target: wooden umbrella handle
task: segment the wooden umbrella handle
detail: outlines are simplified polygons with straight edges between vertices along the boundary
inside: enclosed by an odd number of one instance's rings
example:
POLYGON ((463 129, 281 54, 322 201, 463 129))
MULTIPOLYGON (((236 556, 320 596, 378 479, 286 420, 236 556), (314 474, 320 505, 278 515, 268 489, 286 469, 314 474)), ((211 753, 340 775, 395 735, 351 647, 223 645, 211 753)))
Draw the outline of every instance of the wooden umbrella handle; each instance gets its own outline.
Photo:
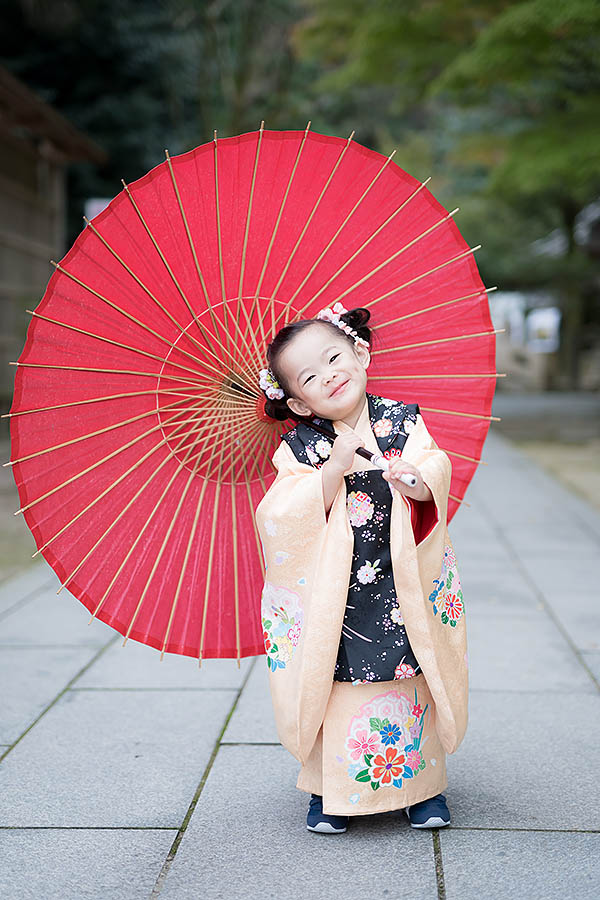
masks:
MULTIPOLYGON (((363 447, 358 447, 355 451, 356 454, 370 461, 381 470, 386 471, 389 469, 389 462, 383 455, 372 452, 363 447)), ((297 419, 335 442, 337 436, 336 432, 310 421, 297 419)), ((401 481, 411 487, 416 486, 417 480, 415 476, 409 473, 405 473, 400 476, 401 481)))

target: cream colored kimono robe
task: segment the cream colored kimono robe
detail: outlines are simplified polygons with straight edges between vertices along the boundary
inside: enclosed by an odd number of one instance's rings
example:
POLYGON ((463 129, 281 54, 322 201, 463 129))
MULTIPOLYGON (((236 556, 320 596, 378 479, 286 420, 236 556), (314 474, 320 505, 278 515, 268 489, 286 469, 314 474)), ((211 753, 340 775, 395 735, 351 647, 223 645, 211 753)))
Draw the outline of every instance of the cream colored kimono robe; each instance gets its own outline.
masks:
MULTIPOLYGON (((394 490, 391 515, 391 554, 395 586, 408 637, 423 674, 392 682, 354 683, 332 681, 347 598, 354 540, 346 509, 346 485, 342 484, 327 517, 324 508, 320 469, 298 461, 288 444, 283 441, 273 456, 278 475, 255 512, 265 557, 266 579, 262 597, 262 615, 273 705, 280 742, 303 764, 297 787, 322 795, 325 813, 359 815, 401 808, 436 794, 446 787, 445 753, 453 753, 462 741, 467 726, 468 690, 465 616, 456 562, 446 525, 451 462, 430 436, 419 412, 401 451, 402 458, 418 467, 433 496, 438 520, 427 536, 416 547, 408 500, 394 490)), ((381 452, 373 432, 374 418, 366 403, 355 429, 369 450, 381 452)), ((351 472, 374 468, 371 463, 355 455, 351 472)), ((338 420, 332 424, 338 434, 350 428, 338 420)), ((375 416, 386 416, 385 406, 375 416)))

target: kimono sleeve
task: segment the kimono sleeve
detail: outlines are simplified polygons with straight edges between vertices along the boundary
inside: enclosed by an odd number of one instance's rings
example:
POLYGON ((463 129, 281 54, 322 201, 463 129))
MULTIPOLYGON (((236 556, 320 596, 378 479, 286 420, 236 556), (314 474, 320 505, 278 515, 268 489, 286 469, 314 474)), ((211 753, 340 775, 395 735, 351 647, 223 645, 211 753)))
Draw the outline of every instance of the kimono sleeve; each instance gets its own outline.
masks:
POLYGON ((432 500, 423 502, 411 501, 416 508, 416 513, 411 509, 415 542, 418 545, 429 538, 435 530, 446 526, 448 499, 452 470, 451 462, 447 454, 439 448, 427 429, 422 415, 418 412, 416 425, 404 448, 402 456, 420 470, 424 482, 432 492, 432 500))

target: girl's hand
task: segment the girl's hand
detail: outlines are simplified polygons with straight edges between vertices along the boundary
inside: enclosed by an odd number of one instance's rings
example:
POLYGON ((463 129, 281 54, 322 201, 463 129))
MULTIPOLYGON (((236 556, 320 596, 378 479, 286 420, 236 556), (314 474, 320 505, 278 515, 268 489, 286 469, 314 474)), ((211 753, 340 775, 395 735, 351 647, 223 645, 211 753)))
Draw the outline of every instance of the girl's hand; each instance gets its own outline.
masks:
POLYGON ((418 468, 407 462, 397 458, 392 458, 389 462, 389 467, 388 471, 382 473, 384 479, 390 483, 394 489, 412 499, 419 501, 427 501, 433 499, 431 492, 427 485, 425 484, 418 468), (415 486, 411 487, 400 480, 400 476, 405 473, 412 474, 417 478, 417 482, 415 486))
POLYGON ((355 450, 359 447, 364 446, 364 441, 354 432, 349 432, 339 435, 334 441, 331 454, 327 463, 328 467, 337 471, 341 474, 345 474, 352 467, 355 450))

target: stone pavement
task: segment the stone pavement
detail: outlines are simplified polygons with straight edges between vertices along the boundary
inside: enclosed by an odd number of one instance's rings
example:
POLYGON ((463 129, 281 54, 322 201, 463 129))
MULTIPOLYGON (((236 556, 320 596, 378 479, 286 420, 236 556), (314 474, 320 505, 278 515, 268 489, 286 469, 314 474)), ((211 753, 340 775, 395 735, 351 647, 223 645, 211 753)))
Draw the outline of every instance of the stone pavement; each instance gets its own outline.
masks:
POLYGON ((493 432, 485 443, 485 460, 465 497, 472 507, 461 509, 450 525, 466 600, 471 681, 469 730, 458 752, 448 757, 449 785, 446 793, 453 818, 451 827, 433 832, 412 831, 404 814, 355 818, 345 836, 323 836, 305 831, 306 797, 294 788, 298 764, 278 745, 269 704, 265 660, 208 661, 200 671, 195 660, 169 656, 160 664, 158 652, 131 642, 122 649, 120 637, 98 621, 88 627, 89 613, 69 595, 55 596, 56 578, 43 562, 0 587, 0 745, 0 852, 3 858, 0 899, 15 900, 242 898, 361 900, 467 900, 474 899, 581 900, 598 897, 600 873, 600 696, 600 620, 597 596, 600 514, 555 481, 503 437, 493 432))

